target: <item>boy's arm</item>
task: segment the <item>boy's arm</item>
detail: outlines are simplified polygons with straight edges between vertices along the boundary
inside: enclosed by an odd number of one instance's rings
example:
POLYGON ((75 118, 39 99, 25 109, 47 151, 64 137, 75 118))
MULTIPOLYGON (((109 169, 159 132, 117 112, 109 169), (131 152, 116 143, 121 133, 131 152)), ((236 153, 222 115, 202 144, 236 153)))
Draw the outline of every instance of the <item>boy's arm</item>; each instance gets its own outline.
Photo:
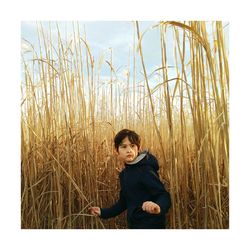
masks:
POLYGON ((120 197, 118 201, 111 207, 109 208, 101 208, 101 212, 100 217, 104 219, 108 219, 109 218, 114 217, 120 214, 124 211, 125 211, 127 207, 126 205, 126 201, 122 191, 121 189, 120 193, 120 197))
POLYGON ((150 193, 154 198, 154 202, 159 205, 161 209, 161 213, 166 214, 171 206, 171 199, 170 194, 166 191, 164 186, 162 182, 160 180, 157 174, 149 167, 147 167, 143 172, 142 177, 142 181, 145 186, 149 191, 150 193))

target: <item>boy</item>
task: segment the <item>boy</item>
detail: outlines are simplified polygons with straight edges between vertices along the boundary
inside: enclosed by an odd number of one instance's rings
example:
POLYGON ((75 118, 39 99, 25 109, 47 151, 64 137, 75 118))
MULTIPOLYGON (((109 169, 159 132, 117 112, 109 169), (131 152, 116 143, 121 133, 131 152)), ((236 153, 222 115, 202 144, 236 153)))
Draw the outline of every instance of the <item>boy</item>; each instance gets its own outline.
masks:
POLYGON ((165 229, 165 215, 168 211, 171 205, 171 201, 170 196, 159 179, 158 170, 159 168, 157 160, 154 156, 146 151, 139 153, 140 147, 140 136, 133 131, 127 129, 123 129, 114 137, 115 148, 118 154, 119 159, 125 164, 125 168, 119 173, 120 185, 121 187, 119 200, 111 208, 90 207, 90 211, 92 215, 99 216, 104 219, 115 217, 127 209, 127 217, 128 227, 131 229, 165 229))

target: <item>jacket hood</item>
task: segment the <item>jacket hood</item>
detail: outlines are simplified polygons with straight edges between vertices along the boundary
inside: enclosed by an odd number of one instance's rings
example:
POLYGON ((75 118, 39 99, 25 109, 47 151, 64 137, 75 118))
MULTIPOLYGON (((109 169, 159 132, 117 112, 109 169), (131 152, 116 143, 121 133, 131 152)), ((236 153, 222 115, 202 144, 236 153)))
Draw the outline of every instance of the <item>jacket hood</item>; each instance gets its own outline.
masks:
POLYGON ((159 167, 158 162, 155 156, 151 154, 147 151, 146 150, 142 152, 133 160, 134 161, 125 164, 125 166, 134 166, 147 165, 151 167, 156 173, 159 169, 159 167))

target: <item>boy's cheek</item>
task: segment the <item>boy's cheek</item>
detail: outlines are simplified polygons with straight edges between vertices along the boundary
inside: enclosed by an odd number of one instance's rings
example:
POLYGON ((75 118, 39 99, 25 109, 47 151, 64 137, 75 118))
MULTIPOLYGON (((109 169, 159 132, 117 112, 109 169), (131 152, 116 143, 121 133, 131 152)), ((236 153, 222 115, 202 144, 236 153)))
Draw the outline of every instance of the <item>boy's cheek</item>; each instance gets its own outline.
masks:
POLYGON ((124 161, 125 160, 123 156, 121 154, 117 154, 117 159, 121 161, 124 161))

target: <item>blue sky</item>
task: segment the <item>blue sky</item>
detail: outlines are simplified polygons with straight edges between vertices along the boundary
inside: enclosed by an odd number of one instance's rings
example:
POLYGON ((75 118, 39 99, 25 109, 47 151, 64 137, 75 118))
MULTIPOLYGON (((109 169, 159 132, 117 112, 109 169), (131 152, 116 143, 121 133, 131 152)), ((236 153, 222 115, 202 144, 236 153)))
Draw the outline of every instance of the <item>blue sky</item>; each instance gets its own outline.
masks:
MULTIPOLYGON (((82 22, 78 21, 81 38, 84 34, 85 29, 88 44, 89 44, 91 52, 94 57, 95 63, 100 59, 101 55, 103 55, 105 60, 110 61, 110 48, 112 48, 112 56, 114 68, 119 70, 117 73, 121 76, 126 72, 128 63, 128 56, 130 50, 130 65, 131 79, 133 74, 133 57, 134 23, 131 21, 102 21, 82 22)), ((139 24, 141 33, 148 29, 143 38, 142 42, 144 58, 146 67, 149 74, 161 66, 161 62, 160 39, 159 28, 149 29, 158 23, 158 21, 141 21, 139 24)), ((21 25, 22 49, 23 52, 29 50, 29 46, 25 40, 29 41, 34 46, 36 51, 39 51, 38 44, 38 38, 37 31, 38 27, 36 22, 22 22, 21 25)), ((63 40, 68 41, 73 37, 73 22, 58 22, 59 29, 63 40)), ((53 43, 57 44, 57 29, 55 21, 50 23, 53 43)), ((137 81, 142 80, 141 67, 141 62, 137 52, 136 60, 137 62, 137 81)), ((108 65, 104 63, 102 67, 101 76, 105 78, 110 75, 110 69, 108 65)), ((43 29, 49 36, 49 22, 42 22, 43 29)), ((173 57, 172 53, 168 53, 168 62, 173 64, 173 57)), ((23 53, 28 60, 32 53, 27 53, 23 53)), ((170 36, 167 42, 171 45, 172 41, 170 36)), ((77 28, 77 23, 74 21, 75 31, 77 28)), ((137 42, 137 34, 135 38, 137 42)))
MULTIPOLYGON (((53 43, 57 48, 57 24, 58 24, 62 40, 68 43, 73 37, 73 26, 76 32, 79 24, 80 37, 84 37, 84 33, 86 32, 87 41, 94 59, 96 67, 101 57, 103 62, 110 61, 110 48, 112 48, 112 61, 114 69, 117 70, 117 76, 122 81, 126 81, 125 77, 128 67, 128 57, 130 52, 130 79, 132 83, 133 71, 133 57, 134 23, 131 21, 98 21, 72 22, 68 21, 52 22, 43 21, 38 23, 34 22, 27 22, 23 21, 21 24, 22 50, 26 59, 31 59, 32 53, 27 52, 30 48, 28 43, 25 40, 29 41, 34 47, 37 52, 39 51, 38 42, 38 31, 41 24, 45 34, 45 36, 52 36, 53 43)), ((142 33, 147 30, 147 31, 143 37, 142 43, 144 59, 148 75, 161 66, 161 60, 160 39, 159 28, 151 28, 160 22, 156 21, 139 21, 140 32, 142 33)), ((174 66, 173 37, 173 33, 172 29, 168 29, 167 36, 167 58, 168 66, 174 66)), ((136 82, 143 80, 141 62, 138 53, 136 55, 136 82)), ((100 73, 102 79, 108 79, 110 76, 110 69, 107 63, 102 63, 101 74, 100 73)), ((150 78, 150 86, 152 87, 159 83, 157 76, 150 78)), ((176 77, 176 72, 174 68, 169 67, 168 73, 170 78, 176 77)), ((207 30, 212 39, 212 32, 211 25, 207 25, 207 30)), ((226 25, 225 32, 228 43, 229 25, 226 25)), ((186 46, 186 55, 188 60, 189 49, 188 43, 186 46)), ((137 42, 137 33, 135 38, 137 42)), ((180 34, 183 32, 179 29, 180 34)), ((223 25, 227 24, 225 21, 223 25)))

